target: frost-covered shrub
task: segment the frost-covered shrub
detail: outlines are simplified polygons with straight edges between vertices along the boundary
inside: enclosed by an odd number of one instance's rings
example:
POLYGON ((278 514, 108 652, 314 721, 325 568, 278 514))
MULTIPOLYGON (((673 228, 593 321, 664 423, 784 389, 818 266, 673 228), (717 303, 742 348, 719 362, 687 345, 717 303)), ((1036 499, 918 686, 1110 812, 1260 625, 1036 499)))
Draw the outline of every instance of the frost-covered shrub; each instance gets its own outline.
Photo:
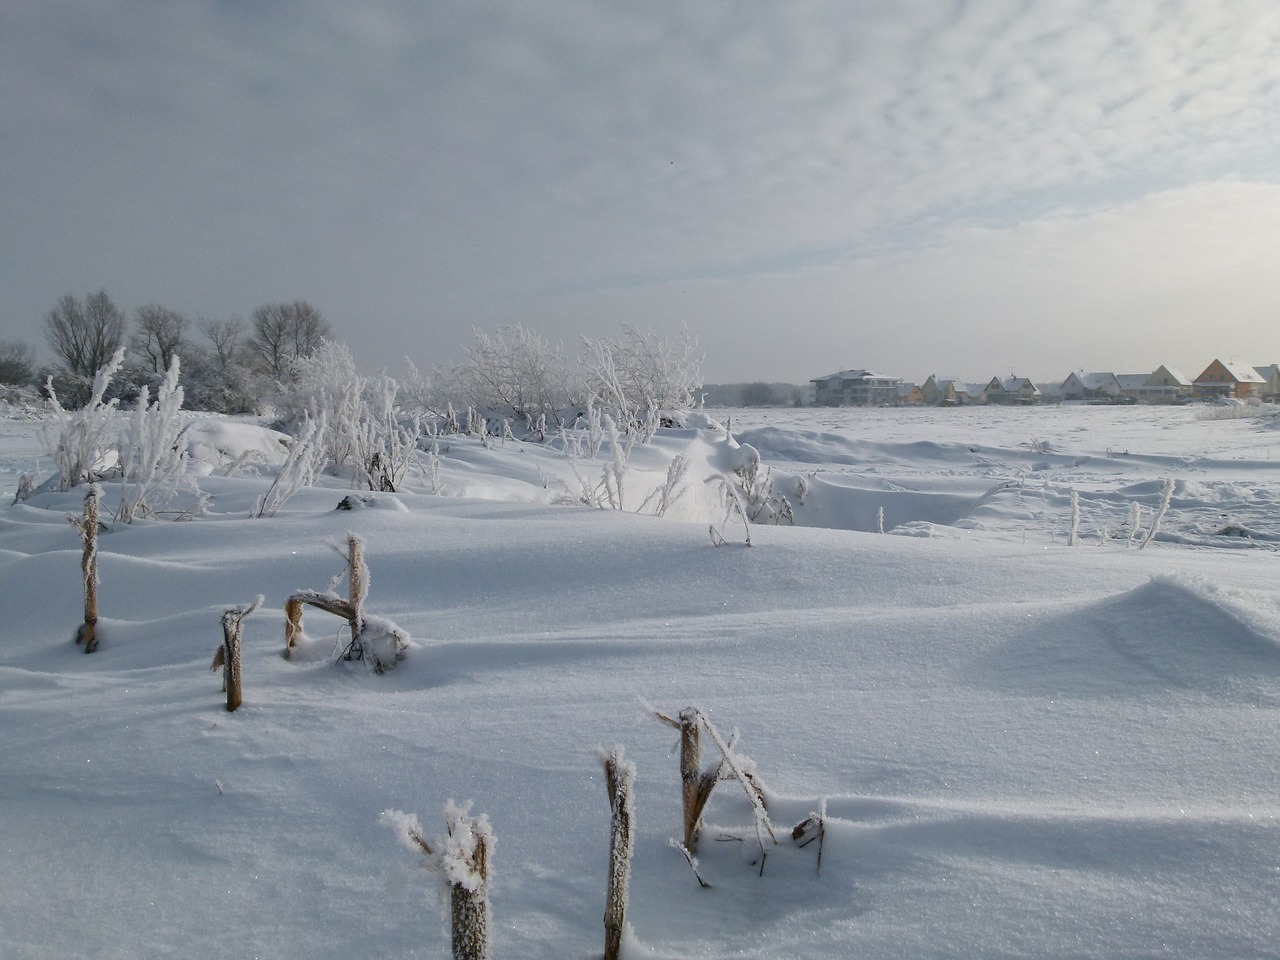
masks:
POLYGON ((587 389, 592 397, 630 431, 633 427, 648 430, 647 441, 658 426, 658 410, 686 410, 694 407, 696 392, 701 386, 703 355, 688 328, 682 326, 681 336, 675 340, 664 338, 651 331, 643 331, 624 323, 620 339, 585 338, 582 363, 586 371, 587 389))
POLYGON ((365 381, 357 372, 353 356, 345 344, 323 338, 314 353, 292 361, 293 384, 287 396, 287 417, 297 423, 308 417, 315 423, 326 425, 318 439, 335 471, 345 465, 356 451, 356 437, 365 381))
POLYGON ((119 463, 122 474, 121 501, 118 519, 127 523, 136 517, 152 514, 169 502, 182 489, 195 487, 186 471, 187 463, 185 452, 178 439, 181 428, 180 414, 184 397, 183 389, 179 382, 180 360, 174 356, 152 403, 145 385, 141 390, 133 412, 122 434, 119 450, 119 463))
POLYGON ((272 517, 297 490, 314 482, 323 466, 326 454, 321 442, 325 434, 325 424, 306 418, 272 484, 259 500, 253 515, 258 518, 272 517))
POLYGON ((576 402, 581 392, 577 375, 564 356, 560 344, 551 342, 541 334, 520 325, 503 326, 491 335, 475 328, 472 345, 467 348, 467 361, 455 370, 452 386, 463 403, 498 420, 506 417, 532 430, 542 417, 559 419, 561 411, 576 402))
POLYGON ((382 376, 367 382, 359 411, 351 428, 355 442, 355 480, 372 491, 394 492, 402 487, 412 465, 417 461, 416 454, 422 431, 421 416, 401 414, 397 406, 397 382, 390 377, 382 376))
POLYGON ((55 391, 52 376, 47 379, 48 407, 49 413, 41 427, 40 436, 46 451, 53 459, 59 472, 60 489, 65 490, 96 478, 98 473, 109 468, 112 457, 112 432, 114 425, 117 400, 104 401, 104 397, 113 377, 121 368, 124 358, 124 348, 120 347, 109 362, 95 373, 87 402, 83 408, 69 412, 63 408, 55 391))

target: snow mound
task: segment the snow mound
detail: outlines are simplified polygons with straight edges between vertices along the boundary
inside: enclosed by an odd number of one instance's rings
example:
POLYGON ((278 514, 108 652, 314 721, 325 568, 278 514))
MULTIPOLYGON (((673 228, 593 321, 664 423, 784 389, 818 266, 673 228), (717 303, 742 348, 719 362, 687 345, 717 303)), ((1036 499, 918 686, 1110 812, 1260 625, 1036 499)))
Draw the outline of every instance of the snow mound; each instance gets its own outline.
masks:
POLYGON ((185 444, 191 472, 202 477, 250 465, 267 466, 278 466, 283 463, 292 440, 288 435, 254 423, 218 418, 195 420, 183 429, 179 441, 185 444))
POLYGON ((985 668, 1004 679, 1000 687, 1053 696, 1117 696, 1159 699, 1173 688, 1233 700, 1246 699, 1269 703, 1280 702, 1280 631, 1276 601, 1188 576, 1157 576, 1141 586, 1088 605, 1056 614, 1029 627, 982 659, 985 668))

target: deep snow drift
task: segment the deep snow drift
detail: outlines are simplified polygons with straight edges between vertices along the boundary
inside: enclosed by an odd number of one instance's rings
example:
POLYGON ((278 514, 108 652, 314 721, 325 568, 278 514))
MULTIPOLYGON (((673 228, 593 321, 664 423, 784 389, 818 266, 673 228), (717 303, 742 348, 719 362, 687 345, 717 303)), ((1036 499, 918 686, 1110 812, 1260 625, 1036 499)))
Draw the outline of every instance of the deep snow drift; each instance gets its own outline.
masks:
POLYGON ((0 939, 5 957, 391 957, 448 955, 435 880, 377 820, 384 809, 416 811, 428 832, 442 833, 444 802, 472 800, 494 827, 494 956, 532 958, 600 955, 609 809, 595 747, 622 744, 637 765, 637 836, 626 957, 1272 957, 1280 924, 1280 589, 1279 438, 1268 419, 1198 420, 1190 409, 1060 408, 1049 410, 727 412, 686 425, 633 452, 621 511, 575 507, 608 464, 532 444, 453 438, 440 444, 436 495, 424 470, 407 493, 367 495, 350 511, 334 509, 349 485, 337 476, 299 492, 270 520, 247 517, 270 478, 273 449, 260 432, 218 421, 201 428, 202 517, 109 526, 100 538, 102 647, 88 657, 70 642, 81 615, 80 544, 65 515, 80 508, 80 490, 9 506, 19 475, 42 462, 31 421, 6 421, 0 441, 0 852, 0 939), (675 735, 641 710, 640 698, 670 712, 697 703, 755 760, 779 839, 760 873, 747 802, 734 783, 716 787, 699 856, 705 890, 667 840, 681 831, 675 735), (346 625, 308 609, 301 655, 284 661, 282 601, 297 588, 323 589, 343 563, 327 545, 353 530, 366 540, 372 577, 368 607, 413 635, 408 658, 383 676, 332 658, 346 625), (721 523, 719 474, 741 463, 744 444, 757 451, 774 509, 785 495, 796 525, 759 525, 723 524, 726 545, 713 548, 707 525, 721 523), (259 594, 268 604, 245 623, 244 707, 228 714, 211 664, 222 611, 259 594), (633 513, 685 455, 684 493, 662 518, 633 513), (793 844, 789 829, 825 801, 829 820, 822 853, 793 844), (1168 478, 1176 482, 1168 512, 1145 550, 1130 540, 1134 501, 1145 536, 1168 478), (1079 545, 1067 547, 1072 488, 1080 500, 1079 545), (223 477, 252 437, 262 454, 223 477))

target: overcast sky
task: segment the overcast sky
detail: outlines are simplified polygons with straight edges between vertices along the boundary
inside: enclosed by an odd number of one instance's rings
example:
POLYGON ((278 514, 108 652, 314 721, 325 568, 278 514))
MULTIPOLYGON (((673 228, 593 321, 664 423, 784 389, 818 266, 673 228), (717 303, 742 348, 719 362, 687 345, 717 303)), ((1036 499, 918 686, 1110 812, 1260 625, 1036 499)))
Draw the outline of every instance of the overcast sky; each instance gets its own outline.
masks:
POLYGON ((249 314, 259 304, 304 297, 320 309, 366 368, 402 372, 406 355, 423 368, 458 355, 472 328, 521 322, 576 350, 579 336, 615 334, 619 320, 672 333, 685 321, 707 351, 707 381, 800 380, 860 366, 918 381, 935 372, 977 380, 1013 373, 1058 381, 1077 368, 1138 372, 1176 363, 1193 376, 1216 357, 1260 364, 1280 361, 1280 5, 1273 0, 814 0, 457 0, 8 1, 0 5, 0 334, 43 346, 40 320, 62 294, 105 290, 126 311, 153 302, 212 318, 249 314))

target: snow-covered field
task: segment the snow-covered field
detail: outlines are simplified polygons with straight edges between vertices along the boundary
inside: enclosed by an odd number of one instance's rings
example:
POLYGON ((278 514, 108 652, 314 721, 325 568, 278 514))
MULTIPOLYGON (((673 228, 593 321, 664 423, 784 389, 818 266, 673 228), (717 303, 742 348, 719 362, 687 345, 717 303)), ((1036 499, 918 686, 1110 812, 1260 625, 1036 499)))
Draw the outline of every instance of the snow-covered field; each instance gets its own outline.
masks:
POLYGON ((203 516, 112 525, 100 538, 101 648, 87 657, 71 640, 82 613, 79 539, 65 516, 79 509, 83 492, 47 493, 11 507, 20 472, 50 473, 32 421, 0 421, 0 956, 18 958, 272 957, 369 958, 449 955, 435 878, 377 821, 388 808, 417 812, 429 834, 442 832, 444 802, 471 800, 494 824, 494 957, 557 958, 600 955, 609 809, 595 747, 622 744, 638 768, 636 841, 626 958, 1275 957, 1280 950, 1280 440, 1275 419, 1198 419, 1191 409, 1061 407, 1038 409, 719 411, 691 423, 632 453, 620 512, 575 506, 608 465, 532 444, 453 438, 441 443, 436 495, 426 469, 401 493, 370 496, 352 512, 334 510, 349 485, 335 476, 299 492, 271 519, 248 518, 273 473, 267 463, 222 476, 252 428, 204 421, 203 516), (641 698, 668 712, 697 704, 754 759, 778 834, 761 876, 748 802, 733 782, 716 787, 699 856, 705 890, 668 840, 681 832, 675 734, 641 709, 641 698), (309 609, 301 656, 283 660, 283 599, 298 588, 324 589, 343 564, 325 542, 363 536, 373 577, 368 607, 413 634, 408 658, 383 676, 331 657, 341 622, 309 609), (760 491, 793 512, 795 525, 752 525, 723 521, 717 473, 742 463, 743 443, 760 452, 760 491), (245 623, 244 707, 230 714, 209 663, 221 640, 220 613, 259 594, 267 605, 245 623), (635 514, 678 453, 688 458, 683 494, 662 518, 635 514), (791 827, 826 801, 823 853, 792 843, 791 827), (1167 512, 1144 550, 1168 478, 1176 481, 1167 512), (1072 489, 1080 505, 1072 547, 1072 489), (728 542, 712 547, 711 522, 728 542))

